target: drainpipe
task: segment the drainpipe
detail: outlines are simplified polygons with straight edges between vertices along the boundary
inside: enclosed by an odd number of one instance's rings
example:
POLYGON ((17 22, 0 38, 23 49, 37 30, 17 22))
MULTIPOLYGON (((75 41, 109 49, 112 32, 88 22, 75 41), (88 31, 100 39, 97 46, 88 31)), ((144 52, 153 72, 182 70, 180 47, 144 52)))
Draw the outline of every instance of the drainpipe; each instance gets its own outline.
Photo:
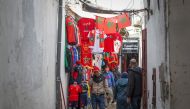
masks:
POLYGON ((58 29, 57 44, 57 54, 56 69, 56 109, 61 109, 62 105, 61 98, 61 89, 60 91, 61 87, 61 72, 60 74, 61 70, 61 48, 62 32, 62 21, 63 23, 62 19, 63 9, 62 11, 63 5, 63 0, 59 0, 59 4, 58 17, 58 29))

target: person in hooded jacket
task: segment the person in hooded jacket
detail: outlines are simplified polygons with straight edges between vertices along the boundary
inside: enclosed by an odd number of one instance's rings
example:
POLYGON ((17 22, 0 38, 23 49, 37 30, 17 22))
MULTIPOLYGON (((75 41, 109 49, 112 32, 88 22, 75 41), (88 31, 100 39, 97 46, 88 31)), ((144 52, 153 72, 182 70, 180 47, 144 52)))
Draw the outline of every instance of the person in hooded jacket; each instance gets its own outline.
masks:
POLYGON ((131 59, 130 62, 130 68, 128 70, 128 79, 129 79, 127 91, 127 103, 131 105, 133 109, 139 109, 141 108, 141 104, 142 88, 142 70, 141 68, 137 66, 137 62, 136 59, 131 59))
POLYGON ((117 80, 115 88, 115 94, 114 98, 116 101, 117 102, 116 109, 127 109, 127 91, 128 81, 128 77, 127 72, 123 72, 125 73, 122 73, 121 78, 117 80))

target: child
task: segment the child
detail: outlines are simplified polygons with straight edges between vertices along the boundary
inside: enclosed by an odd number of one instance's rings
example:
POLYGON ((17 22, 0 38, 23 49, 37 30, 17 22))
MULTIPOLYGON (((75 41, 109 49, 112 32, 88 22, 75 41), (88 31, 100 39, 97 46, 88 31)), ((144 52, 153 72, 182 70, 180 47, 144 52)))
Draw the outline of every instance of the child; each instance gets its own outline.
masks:
POLYGON ((74 83, 69 86, 69 106, 70 108, 68 109, 77 109, 79 107, 78 104, 79 99, 79 95, 81 92, 82 91, 80 85, 78 85, 76 81, 74 83))
POLYGON ((82 91, 80 98, 80 103, 81 109, 83 109, 81 108, 85 109, 87 108, 88 100, 88 92, 89 88, 86 81, 82 81, 81 85, 82 91))

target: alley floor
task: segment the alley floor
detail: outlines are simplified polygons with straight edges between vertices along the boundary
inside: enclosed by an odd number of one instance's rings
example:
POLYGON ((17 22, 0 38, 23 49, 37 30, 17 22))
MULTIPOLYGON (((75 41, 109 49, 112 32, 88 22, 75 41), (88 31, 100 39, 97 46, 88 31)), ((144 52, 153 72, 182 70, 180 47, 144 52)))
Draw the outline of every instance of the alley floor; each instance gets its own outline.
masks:
POLYGON ((107 109, 116 109, 116 103, 109 105, 107 109))

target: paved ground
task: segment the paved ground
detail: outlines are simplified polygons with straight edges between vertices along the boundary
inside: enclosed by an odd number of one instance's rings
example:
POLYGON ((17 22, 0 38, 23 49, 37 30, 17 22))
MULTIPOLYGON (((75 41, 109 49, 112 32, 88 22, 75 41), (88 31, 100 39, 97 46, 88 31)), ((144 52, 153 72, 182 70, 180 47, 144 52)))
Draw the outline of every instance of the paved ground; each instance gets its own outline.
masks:
POLYGON ((109 105, 107 109, 116 109, 116 103, 115 103, 113 104, 111 104, 110 107, 109 105))
MULTIPOLYGON (((107 109, 116 109, 116 103, 112 104, 110 104, 107 109)), ((87 108, 90 109, 92 108, 87 108)))

